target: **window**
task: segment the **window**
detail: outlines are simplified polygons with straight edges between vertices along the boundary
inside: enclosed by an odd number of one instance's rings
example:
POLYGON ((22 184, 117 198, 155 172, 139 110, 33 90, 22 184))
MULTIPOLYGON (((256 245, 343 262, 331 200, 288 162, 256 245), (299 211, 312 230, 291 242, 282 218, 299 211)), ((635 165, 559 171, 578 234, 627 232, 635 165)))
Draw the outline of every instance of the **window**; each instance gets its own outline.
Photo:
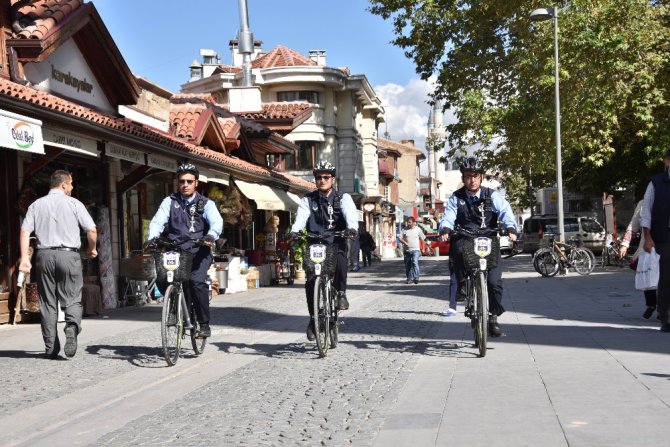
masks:
POLYGON ((321 149, 321 143, 314 141, 299 141, 294 143, 299 147, 295 154, 288 154, 284 156, 286 170, 311 170, 317 164, 320 159, 321 149))
POLYGON ((287 91, 283 92, 277 92, 277 101, 282 102, 301 101, 305 101, 314 104, 319 104, 319 92, 311 91, 287 91))

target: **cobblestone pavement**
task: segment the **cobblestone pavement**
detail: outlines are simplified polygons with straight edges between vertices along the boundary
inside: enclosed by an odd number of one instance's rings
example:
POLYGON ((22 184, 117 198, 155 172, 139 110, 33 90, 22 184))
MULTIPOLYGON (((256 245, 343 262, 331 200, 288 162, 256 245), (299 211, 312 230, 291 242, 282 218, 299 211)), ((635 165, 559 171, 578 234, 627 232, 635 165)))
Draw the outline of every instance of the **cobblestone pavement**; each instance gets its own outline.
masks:
MULTIPOLYGON (((315 344, 300 340, 284 346, 271 343, 248 345, 232 345, 224 341, 214 341, 211 346, 226 351, 233 348, 250 355, 261 355, 258 360, 177 400, 150 416, 139 419, 97 441, 96 445, 150 445, 176 443, 188 445, 297 445, 370 445, 383 421, 416 362, 417 355, 426 350, 424 339, 429 336, 442 303, 428 295, 435 291, 435 275, 425 284, 408 286, 379 272, 370 276, 351 275, 349 295, 353 298, 365 292, 365 284, 376 283, 372 293, 352 301, 352 310, 343 314, 340 343, 324 361, 316 358, 315 344), (170 423, 165 423, 168 414, 170 423)), ((399 270, 399 263, 389 263, 393 270, 399 270)), ((436 264, 428 270, 438 270, 436 264)))
POLYGON ((302 284, 263 288, 240 294, 220 296, 213 299, 213 334, 203 356, 194 357, 189 345, 176 367, 166 367, 160 348, 160 305, 109 311, 104 318, 85 319, 76 357, 51 361, 38 357, 42 348, 38 325, 0 326, 0 370, 8 391, 0 401, 0 445, 52 446, 67 445, 321 445, 328 446, 411 445, 542 445, 549 446, 656 445, 661 433, 653 429, 670 415, 669 348, 653 320, 641 320, 641 294, 633 290, 630 270, 600 270, 585 278, 577 275, 547 279, 533 273, 527 254, 506 260, 505 305, 508 311, 501 319, 508 337, 491 341, 487 358, 478 358, 468 320, 461 315, 447 318, 438 315, 446 306, 446 258, 423 258, 421 284, 405 285, 401 260, 386 261, 349 275, 350 310, 343 313, 339 346, 320 360, 313 342, 307 342, 304 333, 308 321, 302 284), (471 393, 486 399, 484 423, 461 417, 472 409, 471 393), (495 382, 489 379, 492 371, 515 371, 497 376, 495 382))

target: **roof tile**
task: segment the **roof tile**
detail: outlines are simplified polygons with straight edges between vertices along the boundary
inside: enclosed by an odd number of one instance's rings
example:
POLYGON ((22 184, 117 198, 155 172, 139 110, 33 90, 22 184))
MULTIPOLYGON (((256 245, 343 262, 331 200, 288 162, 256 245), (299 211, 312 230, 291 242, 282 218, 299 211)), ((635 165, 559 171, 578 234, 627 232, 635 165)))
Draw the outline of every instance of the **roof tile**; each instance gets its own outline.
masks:
POLYGON ((317 66, 317 64, 308 57, 301 54, 296 51, 284 46, 280 45, 271 50, 271 51, 255 59, 252 63, 252 68, 269 68, 276 67, 299 66, 317 66))
POLYGON ((47 93, 0 78, 0 96, 12 98, 28 102, 52 110, 93 122, 105 127, 137 136, 146 140, 152 141, 179 152, 183 152, 184 156, 195 155, 215 161, 221 165, 241 170, 257 177, 273 178, 289 183, 295 187, 307 190, 315 190, 315 184, 286 173, 276 171, 257 165, 199 146, 192 144, 173 136, 128 119, 114 117, 74 103, 47 93))
POLYGON ((32 2, 14 1, 12 7, 14 20, 13 25, 14 33, 12 37, 22 39, 42 39, 46 37, 50 31, 64 21, 69 15, 83 4, 83 0, 37 0, 32 2))

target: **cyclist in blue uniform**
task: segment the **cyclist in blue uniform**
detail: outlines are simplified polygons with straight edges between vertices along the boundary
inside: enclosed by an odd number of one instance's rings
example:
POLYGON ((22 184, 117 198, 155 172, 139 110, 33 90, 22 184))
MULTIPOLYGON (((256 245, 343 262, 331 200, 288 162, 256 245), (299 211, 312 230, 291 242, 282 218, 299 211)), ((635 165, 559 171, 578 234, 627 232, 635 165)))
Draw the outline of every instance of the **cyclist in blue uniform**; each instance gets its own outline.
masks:
MULTIPOLYGON (((516 241, 517 228, 510 204, 495 190, 481 186, 484 170, 480 161, 474 157, 468 157, 460 164, 460 169, 464 186, 453 193, 449 199, 445 211, 441 216, 439 230, 444 240, 448 239, 448 233, 457 226, 471 230, 477 230, 483 228, 496 229, 499 221, 505 226, 511 240, 516 241)), ((489 333, 496 338, 504 334, 497 322, 497 317, 503 313, 504 309, 501 303, 503 291, 502 276, 502 263, 499 252, 497 266, 489 271, 488 278, 489 300, 489 333)), ((450 259, 452 259, 459 286, 459 295, 465 295, 461 287, 464 267, 462 252, 461 238, 454 237, 450 245, 450 259)))
POLYGON ((192 271, 189 283, 189 293, 191 304, 195 306, 196 316, 200 324, 199 337, 211 337, 209 301, 209 287, 207 283, 207 273, 212 261, 212 254, 209 246, 199 246, 190 241, 203 239, 211 245, 219 236, 223 230, 223 220, 214 202, 204 197, 197 192, 199 173, 197 167, 190 163, 186 163, 179 166, 176 172, 179 191, 165 198, 150 223, 148 237, 149 241, 164 234, 172 241, 185 241, 180 243, 180 248, 190 251, 193 255, 192 271))
MULTIPOLYGON (((333 188, 336 172, 336 168, 328 162, 320 162, 313 170, 317 190, 306 195, 301 201, 291 232, 292 239, 300 237, 299 232, 306 228, 309 233, 321 234, 326 237, 326 243, 337 245, 337 259, 334 286, 338 293, 339 310, 346 310, 349 306, 346 294, 347 268, 348 264, 346 255, 347 245, 344 237, 336 237, 334 233, 338 231, 346 230, 350 238, 356 237, 358 225, 357 209, 350 195, 340 193, 333 188)), ((315 276, 313 271, 309 273, 305 286, 307 302, 310 318, 306 333, 308 340, 313 341, 315 337, 314 324, 312 318, 314 312, 313 305, 313 299, 315 276)))

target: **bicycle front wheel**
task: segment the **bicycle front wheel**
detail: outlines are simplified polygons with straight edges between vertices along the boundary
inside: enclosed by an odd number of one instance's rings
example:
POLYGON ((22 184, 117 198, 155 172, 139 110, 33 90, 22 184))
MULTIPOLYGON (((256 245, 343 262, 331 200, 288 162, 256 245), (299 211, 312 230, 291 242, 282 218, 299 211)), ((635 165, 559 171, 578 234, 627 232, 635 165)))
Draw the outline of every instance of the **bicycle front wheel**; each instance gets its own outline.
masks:
POLYGON ((339 304, 335 298, 337 292, 331 282, 329 289, 330 299, 329 298, 330 307, 330 313, 329 332, 330 348, 333 349, 337 347, 339 334, 338 313, 338 306, 339 304))
POLYGON ((541 248, 534 254, 533 265, 535 270, 544 277, 552 277, 556 275, 559 269, 559 260, 556 254, 551 250, 547 248, 541 248))
POLYGON ((162 342, 164 357, 169 367, 176 364, 179 358, 183 328, 183 310, 181 304, 181 294, 178 288, 170 284, 165 294, 162 311, 161 329, 162 342))
POLYGON ((570 255, 570 263, 580 275, 587 275, 591 273, 594 267, 594 264, 591 257, 586 249, 580 248, 574 248, 570 255))
POLYGON ((314 295, 313 299, 314 305, 314 314, 313 318, 314 322, 317 349, 320 357, 325 357, 328 351, 329 339, 330 306, 329 302, 328 283, 320 277, 317 277, 314 286, 314 295))
POLYGON ((488 294, 486 278, 483 272, 480 272, 475 283, 476 305, 476 314, 477 322, 475 328, 475 342, 479 349, 479 353, 482 358, 486 355, 488 331, 488 294))

